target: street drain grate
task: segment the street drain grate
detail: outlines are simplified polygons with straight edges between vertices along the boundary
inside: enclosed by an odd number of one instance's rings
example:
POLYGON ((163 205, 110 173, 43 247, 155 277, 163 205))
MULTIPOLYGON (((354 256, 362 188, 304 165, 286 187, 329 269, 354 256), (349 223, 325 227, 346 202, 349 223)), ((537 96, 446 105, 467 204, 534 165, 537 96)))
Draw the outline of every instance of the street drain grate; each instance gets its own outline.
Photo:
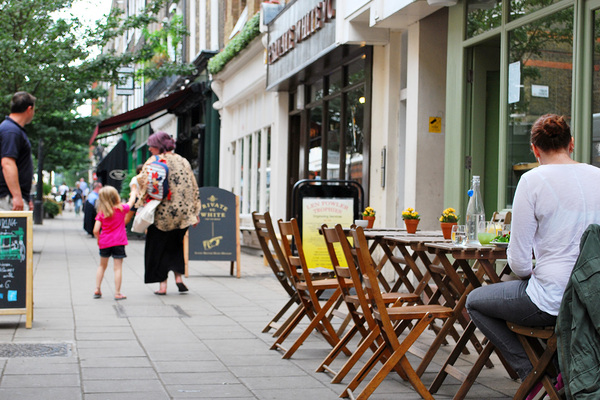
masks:
POLYGON ((114 305, 118 318, 144 317, 169 318, 188 318, 190 317, 180 306, 176 305, 148 306, 134 306, 114 305))
POLYGON ((0 343, 0 358, 38 357, 70 357, 72 353, 71 344, 67 343, 0 343))

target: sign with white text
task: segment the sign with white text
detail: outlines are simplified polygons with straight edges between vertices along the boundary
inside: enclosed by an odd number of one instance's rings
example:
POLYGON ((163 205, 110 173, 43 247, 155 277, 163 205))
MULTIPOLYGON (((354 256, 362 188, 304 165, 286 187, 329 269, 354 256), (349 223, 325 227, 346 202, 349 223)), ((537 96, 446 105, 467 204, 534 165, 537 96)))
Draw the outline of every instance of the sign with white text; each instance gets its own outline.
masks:
POLYGON ((236 262, 238 279, 240 275, 239 204, 237 195, 225 190, 215 187, 201 187, 199 191, 201 206, 198 226, 189 228, 189 260, 200 260, 231 261, 231 273, 233 276, 233 262, 236 262))
POLYGON ((33 317, 33 285, 32 212, 0 212, 0 315, 7 314, 26 314, 26 328, 31 328, 33 317))

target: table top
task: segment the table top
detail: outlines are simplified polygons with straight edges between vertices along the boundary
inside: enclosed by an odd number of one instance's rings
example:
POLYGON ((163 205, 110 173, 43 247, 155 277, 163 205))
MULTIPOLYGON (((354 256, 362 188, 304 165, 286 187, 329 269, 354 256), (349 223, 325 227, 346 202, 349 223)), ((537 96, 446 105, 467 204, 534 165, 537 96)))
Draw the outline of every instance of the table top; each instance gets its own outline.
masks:
POLYGON ((383 240, 395 243, 408 245, 412 244, 425 243, 450 243, 450 240, 444 239, 440 230, 439 235, 433 236, 412 235, 398 236, 389 236, 387 235, 383 237, 383 240))
POLYGON ((454 244, 450 242, 429 242, 424 244, 429 248, 431 252, 440 252, 451 253, 454 258, 485 258, 502 259, 506 258, 506 248, 492 245, 473 245, 469 244, 463 246, 454 244))
POLYGON ((397 228, 377 228, 375 229, 365 229, 364 232, 367 238, 393 237, 432 237, 434 238, 443 236, 441 230, 437 231, 418 231, 414 234, 409 234, 405 229, 397 228))

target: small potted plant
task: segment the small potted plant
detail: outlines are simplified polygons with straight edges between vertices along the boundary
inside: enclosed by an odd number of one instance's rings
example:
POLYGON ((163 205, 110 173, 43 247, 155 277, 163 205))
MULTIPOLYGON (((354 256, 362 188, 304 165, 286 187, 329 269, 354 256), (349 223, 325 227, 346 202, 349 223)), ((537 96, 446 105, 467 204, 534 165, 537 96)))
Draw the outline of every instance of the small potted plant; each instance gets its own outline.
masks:
POLYGON ((362 214, 363 218, 363 220, 367 220, 368 222, 367 229, 369 229, 373 228, 375 217, 376 212, 375 211, 372 207, 366 207, 362 214))
POLYGON ((442 232, 445 239, 450 239, 451 237, 452 226, 457 224, 459 217, 456 213, 456 210, 452 208, 446 208, 442 213, 439 219, 441 226, 442 232))
POLYGON ((404 211, 402 213, 402 217, 404 221, 406 227, 407 233, 412 233, 412 234, 416 233, 417 227, 420 220, 420 216, 418 212, 413 208, 409 207, 404 211))

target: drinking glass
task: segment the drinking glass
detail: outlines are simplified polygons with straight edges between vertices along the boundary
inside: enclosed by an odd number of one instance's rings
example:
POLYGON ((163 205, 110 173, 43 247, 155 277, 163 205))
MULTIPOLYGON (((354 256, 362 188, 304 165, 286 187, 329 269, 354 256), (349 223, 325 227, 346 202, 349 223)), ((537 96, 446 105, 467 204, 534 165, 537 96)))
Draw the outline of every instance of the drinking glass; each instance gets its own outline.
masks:
POLYGON ((481 245, 487 245, 497 236, 496 231, 496 227, 495 223, 487 221, 480 221, 478 225, 478 239, 481 245))
POLYGON ((465 246, 467 239, 466 230, 466 226, 464 225, 456 225, 452 226, 451 236, 452 242, 455 245, 465 246))

